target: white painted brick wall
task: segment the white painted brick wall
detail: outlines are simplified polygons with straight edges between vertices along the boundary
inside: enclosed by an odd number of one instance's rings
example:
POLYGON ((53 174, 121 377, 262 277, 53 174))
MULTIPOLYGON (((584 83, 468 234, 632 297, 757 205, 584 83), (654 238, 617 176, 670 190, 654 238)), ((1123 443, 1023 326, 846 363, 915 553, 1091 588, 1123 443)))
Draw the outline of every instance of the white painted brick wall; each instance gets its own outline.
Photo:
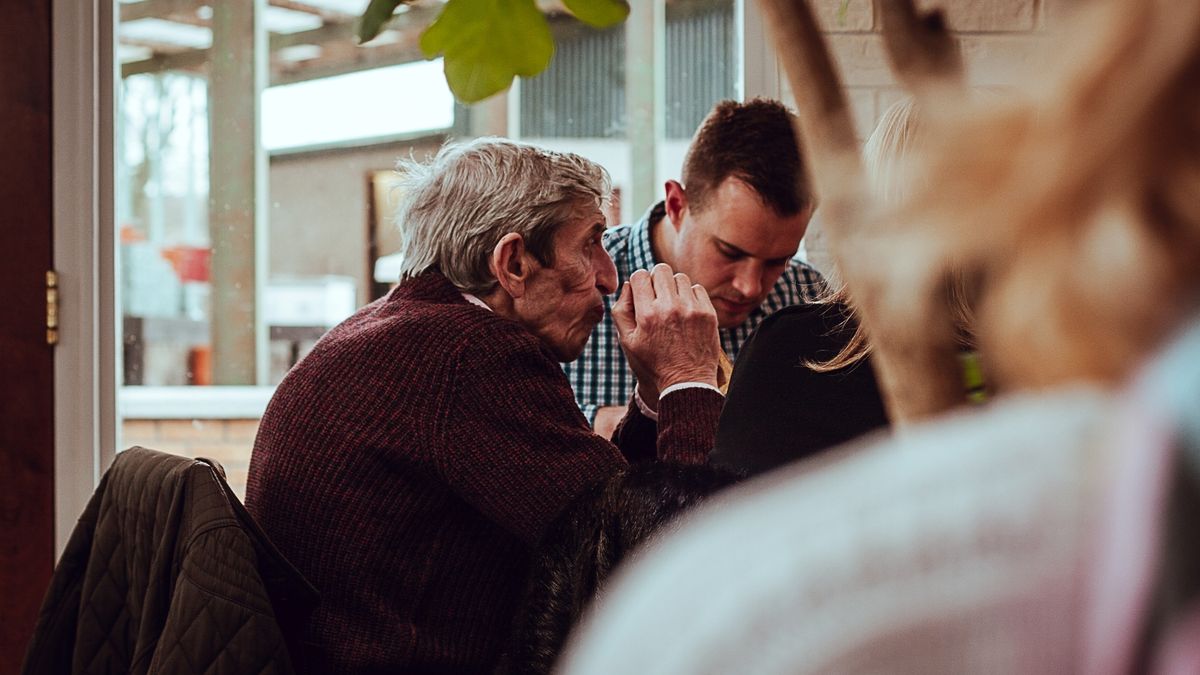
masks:
MULTIPOLYGON (((1057 23, 1069 18, 1071 8, 1088 0, 917 0, 918 8, 942 8, 948 27, 961 45, 969 84, 976 87, 1003 87, 1018 82, 1040 57, 1039 43, 1057 23)), ((857 132, 862 140, 868 136, 884 111, 904 96, 888 66, 880 32, 882 3, 893 0, 809 0, 827 39, 845 85, 857 132)), ((805 242, 810 261, 820 267, 828 261, 823 245, 818 217, 814 221, 805 242)), ((784 99, 790 104, 792 100, 785 84, 784 99)))
POLYGON ((819 23, 825 32, 862 32, 871 31, 875 25, 873 0, 812 0, 812 7, 819 23))
MULTIPOLYGON (((1070 8, 1087 0, 918 0, 919 8, 941 8, 951 32, 961 43, 969 84, 980 87, 1002 87, 1018 81, 1034 64, 1039 55, 1038 42, 1046 36, 1042 29, 1068 14, 1070 8)), ((884 110, 903 96, 888 66, 882 42, 880 14, 883 0, 810 0, 828 41, 846 87, 859 135, 866 138, 884 110)))
POLYGON ((952 31, 965 32, 1021 32, 1030 31, 1035 28, 1037 13, 1037 0, 918 0, 917 5, 920 9, 942 8, 948 26, 952 31))

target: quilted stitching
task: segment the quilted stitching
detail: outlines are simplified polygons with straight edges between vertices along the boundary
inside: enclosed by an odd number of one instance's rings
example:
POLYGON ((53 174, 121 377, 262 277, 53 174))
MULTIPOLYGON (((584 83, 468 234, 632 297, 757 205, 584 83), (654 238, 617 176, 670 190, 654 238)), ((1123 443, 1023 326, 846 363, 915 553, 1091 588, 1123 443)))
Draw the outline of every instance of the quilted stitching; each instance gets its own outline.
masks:
POLYGON ((97 490, 73 534, 46 599, 22 673, 259 673, 284 674, 293 672, 286 645, 260 571, 257 551, 271 546, 248 535, 238 516, 244 513, 212 468, 204 463, 134 447, 120 454, 97 490), (71 651, 70 668, 60 653, 71 651))
POLYGON ((263 628, 275 625, 273 616, 248 611, 233 600, 216 595, 197 585, 185 575, 180 582, 183 587, 176 591, 192 600, 189 604, 198 608, 193 616, 179 617, 178 630, 167 630, 173 637, 171 644, 161 644, 150 671, 168 673, 291 673, 290 667, 280 667, 288 662, 285 644, 275 631, 271 639, 247 639, 247 636, 264 635, 263 628), (243 648, 215 650, 210 647, 215 644, 241 644, 243 648))

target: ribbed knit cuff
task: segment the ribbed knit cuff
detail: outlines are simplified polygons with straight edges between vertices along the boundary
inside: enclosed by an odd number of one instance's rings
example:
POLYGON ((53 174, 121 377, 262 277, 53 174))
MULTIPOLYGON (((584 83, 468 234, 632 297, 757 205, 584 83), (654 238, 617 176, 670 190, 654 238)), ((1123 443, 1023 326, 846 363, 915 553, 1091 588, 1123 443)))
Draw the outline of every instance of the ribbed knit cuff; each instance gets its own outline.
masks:
POLYGON ((660 459, 695 464, 704 463, 714 445, 717 426, 724 399, 718 391, 708 387, 693 387, 675 390, 660 400, 658 415, 658 454, 660 459))

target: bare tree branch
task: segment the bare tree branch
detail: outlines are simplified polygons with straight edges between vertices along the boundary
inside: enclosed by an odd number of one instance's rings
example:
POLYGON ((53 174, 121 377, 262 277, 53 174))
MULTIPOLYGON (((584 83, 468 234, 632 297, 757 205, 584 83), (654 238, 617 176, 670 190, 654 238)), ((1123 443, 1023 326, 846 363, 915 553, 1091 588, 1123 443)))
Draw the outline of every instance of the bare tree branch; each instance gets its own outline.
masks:
MULTIPOLYGON (((896 263, 892 256, 871 246, 871 219, 877 208, 868 190, 852 116, 830 54, 812 12, 804 0, 758 0, 795 96, 800 128, 801 150, 821 201, 822 222, 828 236, 829 248, 874 349, 874 364, 891 420, 901 423, 927 417, 958 405, 963 399, 962 377, 956 358, 949 310, 938 312, 936 307, 897 307, 887 265, 896 263)), ((917 63, 949 63, 941 60, 917 63)))
POLYGON ((864 185, 861 159, 852 117, 845 94, 822 35, 811 12, 803 0, 760 0, 760 5, 795 97, 803 141, 802 150, 818 193, 825 204, 846 198, 846 190, 852 196, 864 185))
POLYGON ((947 31, 942 11, 937 9, 922 13, 917 10, 913 0, 887 0, 880 5, 883 38, 887 55, 894 74, 909 91, 919 96, 932 89, 940 87, 960 88, 964 85, 962 57, 958 42, 947 31))

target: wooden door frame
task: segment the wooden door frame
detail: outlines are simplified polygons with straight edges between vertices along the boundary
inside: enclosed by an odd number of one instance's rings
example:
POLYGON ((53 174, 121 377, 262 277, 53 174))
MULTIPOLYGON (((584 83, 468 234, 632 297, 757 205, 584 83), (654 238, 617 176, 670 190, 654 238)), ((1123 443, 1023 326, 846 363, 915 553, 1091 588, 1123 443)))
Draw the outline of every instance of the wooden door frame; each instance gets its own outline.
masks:
POLYGON ((7 152, 0 168, 0 247, 7 256, 0 275, 5 300, 4 319, 0 321, 0 498, 0 629, 0 674, 15 673, 19 667, 53 566, 54 436, 53 348, 47 340, 47 273, 52 267, 52 170, 51 13, 49 0, 31 0, 6 4, 0 15, 0 78, 0 142, 7 152))

